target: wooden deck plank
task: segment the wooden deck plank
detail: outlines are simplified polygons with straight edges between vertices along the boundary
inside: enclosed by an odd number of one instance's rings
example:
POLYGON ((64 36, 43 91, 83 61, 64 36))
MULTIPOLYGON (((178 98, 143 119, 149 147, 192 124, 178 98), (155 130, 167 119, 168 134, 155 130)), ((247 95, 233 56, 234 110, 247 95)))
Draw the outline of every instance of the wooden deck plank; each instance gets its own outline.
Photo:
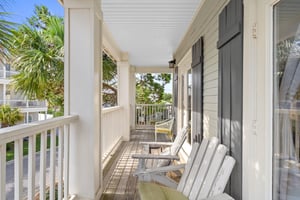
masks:
MULTIPOLYGON (((129 142, 123 142, 115 153, 112 157, 107 165, 103 171, 104 179, 104 184, 106 187, 102 195, 101 200, 140 200, 140 198, 137 189, 137 178, 132 175, 136 169, 138 164, 138 160, 130 158, 132 154, 138 154, 143 152, 143 146, 138 142, 143 141, 154 141, 154 130, 136 130, 131 132, 131 138, 129 142)), ((158 141, 167 141, 166 136, 162 134, 158 136, 158 141)), ((154 150, 153 154, 154 153, 159 153, 154 150)))

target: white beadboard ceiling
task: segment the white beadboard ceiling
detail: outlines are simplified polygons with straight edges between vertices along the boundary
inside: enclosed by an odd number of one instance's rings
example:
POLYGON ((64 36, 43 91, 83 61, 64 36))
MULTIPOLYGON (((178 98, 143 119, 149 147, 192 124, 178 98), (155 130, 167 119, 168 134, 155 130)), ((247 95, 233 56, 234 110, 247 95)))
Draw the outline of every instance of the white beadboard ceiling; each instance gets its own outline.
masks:
POLYGON ((185 33, 199 5, 201 0, 102 0, 102 12, 103 10, 104 21, 116 42, 122 51, 128 53, 131 65, 142 67, 168 66, 168 61, 172 59, 173 52, 175 51, 181 39, 185 33))

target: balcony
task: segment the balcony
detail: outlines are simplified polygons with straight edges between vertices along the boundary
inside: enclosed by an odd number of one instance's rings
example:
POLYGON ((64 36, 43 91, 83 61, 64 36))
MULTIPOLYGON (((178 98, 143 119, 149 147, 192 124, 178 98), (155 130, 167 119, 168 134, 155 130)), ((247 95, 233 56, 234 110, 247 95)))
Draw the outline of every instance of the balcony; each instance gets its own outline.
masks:
MULTIPOLYGON (((70 136, 76 133, 71 131, 70 126, 75 126, 80 120, 80 116, 70 116, 60 117, 48 120, 11 127, 0 130, 0 189, 1 199, 33 199, 38 197, 42 199, 48 196, 52 199, 56 194, 58 199, 75 196, 69 190, 70 177, 69 168, 74 164, 70 160, 70 152, 73 151, 70 142, 70 136), (6 161, 7 145, 13 143, 13 147, 14 157, 12 161, 6 161)), ((124 110, 122 107, 104 108, 102 113, 103 127, 102 152, 101 158, 103 165, 103 199, 111 199, 112 196, 133 199, 139 199, 136 189, 136 178, 131 175, 136 167, 138 161, 131 159, 131 154, 141 152, 142 148, 138 141, 154 141, 154 135, 153 129, 147 129, 131 130, 130 141, 123 141, 123 136, 121 130, 125 128, 123 123, 114 124, 115 121, 122 121, 124 114, 124 110)), ((162 142, 167 140, 163 135, 159 138, 162 142)), ((153 109, 158 106, 152 106, 153 109)))
POLYGON ((135 127, 138 129, 153 129, 154 127, 155 122, 160 121, 171 118, 174 114, 173 105, 169 104, 137 104, 135 107, 135 116, 136 120, 135 127))
POLYGON ((18 74, 18 72, 16 71, 10 70, 6 70, 5 68, 1 70, 0 71, 0 79, 8 79, 14 75, 18 74))
POLYGON ((25 108, 29 109, 32 108, 32 109, 34 108, 38 109, 37 108, 43 109, 47 108, 46 101, 32 100, 0 100, 0 105, 6 104, 9 105, 14 108, 17 107, 21 109, 25 109, 25 108))
POLYGON ((33 199, 37 194, 41 199, 45 199, 47 193, 53 200, 55 191, 57 191, 58 199, 69 196, 69 154, 70 150, 69 139, 70 135, 69 128, 70 124, 78 122, 78 116, 66 116, 44 121, 38 122, 6 128, 0 130, 0 199, 22 199, 24 198, 33 199), (7 150, 7 144, 10 144, 13 143, 13 161, 6 162, 7 150))
MULTIPOLYGON (((116 183, 126 189, 122 175, 129 177, 134 167, 134 161, 130 160, 130 149, 139 149, 132 140, 140 135, 129 133, 138 126, 151 129, 154 122, 162 116, 165 111, 153 114, 146 109, 135 105, 135 73, 174 73, 174 113, 178 128, 185 126, 191 121, 192 136, 199 140, 203 137, 218 136, 230 149, 229 153, 235 158, 237 162, 228 187, 232 196, 239 200, 299 199, 300 171, 300 122, 299 107, 289 103, 289 110, 277 107, 278 103, 286 100, 290 103, 299 101, 299 13, 300 5, 298 0, 263 0, 259 1, 243 0, 150 1, 118 0, 59 0, 65 9, 64 23, 65 27, 64 64, 64 117, 47 121, 0 130, 0 200, 5 199, 5 145, 14 141, 15 163, 14 197, 18 200, 25 196, 32 200, 35 191, 34 176, 34 138, 42 138, 41 155, 45 155, 47 137, 49 133, 50 146, 49 177, 45 174, 45 156, 40 164, 41 175, 35 183, 39 183, 38 192, 42 200, 48 192, 52 200, 57 191, 58 199, 69 198, 99 200, 103 193, 122 199, 123 191, 116 183), (118 107, 103 109, 101 97, 102 73, 101 54, 104 50, 117 61, 118 73, 118 107), (119 153, 123 153, 119 161, 125 160, 110 168, 115 178, 121 170, 121 180, 112 181, 111 191, 106 186, 109 181, 106 170, 112 158, 119 153), (23 181, 22 143, 28 138, 29 142, 29 164, 28 181, 23 181), (169 60, 176 62, 175 68, 167 64, 169 60), (285 47, 298 47, 296 51, 285 47), (60 138, 56 144, 56 135, 60 138), (281 49, 281 44, 288 44, 281 49), (23 185, 28 187, 25 191, 23 185)), ((188 155, 192 144, 184 144, 184 152, 188 155)), ((137 198, 133 186, 128 194, 130 198, 137 198)), ((129 183, 136 182, 132 178, 129 183)))

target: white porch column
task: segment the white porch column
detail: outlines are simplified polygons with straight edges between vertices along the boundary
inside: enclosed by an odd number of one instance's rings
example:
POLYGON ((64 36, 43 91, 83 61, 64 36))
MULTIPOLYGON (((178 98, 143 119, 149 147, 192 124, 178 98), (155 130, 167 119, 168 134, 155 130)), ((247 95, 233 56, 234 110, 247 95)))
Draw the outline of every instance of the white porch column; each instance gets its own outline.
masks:
POLYGON ((102 187, 102 177, 100 144, 101 134, 101 103, 100 92, 101 72, 102 64, 101 60, 102 54, 101 45, 102 31, 102 19, 100 7, 100 0, 64 0, 65 14, 65 107, 65 114, 79 114, 79 122, 70 127, 70 162, 69 166, 70 186, 70 193, 76 195, 78 199, 99 199, 102 187))
POLYGON ((130 69, 130 129, 135 129, 135 122, 136 118, 135 113, 136 95, 136 82, 135 73, 135 69, 136 68, 132 67, 130 69))
POLYGON ((119 82, 118 89, 119 93, 118 102, 121 107, 123 107, 124 111, 124 121, 122 122, 124 127, 122 134, 124 140, 128 141, 130 138, 130 106, 131 94, 130 85, 131 87, 130 80, 131 76, 130 75, 130 65, 127 59, 126 61, 121 61, 117 62, 117 64, 119 72, 119 82))

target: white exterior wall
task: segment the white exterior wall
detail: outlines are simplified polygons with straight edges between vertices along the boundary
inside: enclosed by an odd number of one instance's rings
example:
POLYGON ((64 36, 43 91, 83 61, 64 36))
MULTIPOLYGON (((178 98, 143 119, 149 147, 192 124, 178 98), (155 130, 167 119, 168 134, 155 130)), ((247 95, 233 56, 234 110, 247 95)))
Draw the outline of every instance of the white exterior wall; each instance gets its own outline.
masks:
MULTIPOLYGON (((181 74, 187 74, 187 70, 191 67, 192 58, 191 53, 191 48, 194 43, 202 36, 204 37, 204 51, 203 86, 203 126, 204 136, 207 137, 216 136, 218 131, 217 127, 218 121, 218 50, 216 46, 218 39, 218 18, 219 14, 228 2, 228 0, 223 0, 219 1, 205 1, 199 6, 198 13, 194 19, 195 21, 192 23, 190 28, 187 32, 187 35, 183 39, 180 45, 175 53, 176 60, 179 60, 179 79, 181 79, 181 74)), ((179 104, 183 97, 179 96, 179 104)), ((179 82, 179 91, 181 88, 181 82, 179 82)), ((180 112, 177 116, 181 117, 180 112)), ((181 95, 181 92, 178 93, 181 95)))
POLYGON ((130 82, 131 78, 131 70, 130 65, 128 61, 121 61, 117 63, 119 73, 118 86, 118 103, 123 109, 123 120, 117 121, 114 122, 123 124, 123 128, 119 130, 119 134, 123 137, 123 140, 128 141, 129 141, 130 137, 130 120, 132 116, 130 114, 130 105, 131 95, 130 97, 131 91, 130 86, 131 86, 130 82))
POLYGON ((123 131, 127 129, 126 125, 128 125, 124 119, 125 114, 125 110, 123 107, 117 106, 115 107, 107 108, 103 108, 102 111, 102 144, 101 142, 102 155, 101 157, 103 161, 107 161, 110 157, 114 150, 118 147, 120 143, 123 140, 122 129, 123 131))
MULTIPOLYGON (((264 0, 260 1, 244 0, 244 55, 243 100, 243 200, 261 199, 272 200, 272 95, 272 43, 273 5, 280 0, 264 0)), ((218 16, 222 9, 230 1, 210 1, 206 0, 200 7, 199 12, 183 40, 175 53, 175 57, 179 61, 179 80, 182 74, 187 72, 186 65, 191 63, 190 49, 200 36, 204 36, 204 128, 204 136, 212 136, 217 134, 218 104, 218 51, 215 44, 218 40, 218 16)), ((179 96, 179 109, 180 107, 180 99, 185 98, 179 96)), ((181 86, 179 84, 179 95, 180 95, 181 86)), ((180 112, 177 117, 181 117, 180 112)))
POLYGON ((135 120, 136 118, 135 113, 136 97, 136 84, 135 69, 136 68, 132 67, 130 69, 130 84, 129 88, 130 92, 129 97, 130 95, 130 128, 131 130, 135 129, 135 120))

